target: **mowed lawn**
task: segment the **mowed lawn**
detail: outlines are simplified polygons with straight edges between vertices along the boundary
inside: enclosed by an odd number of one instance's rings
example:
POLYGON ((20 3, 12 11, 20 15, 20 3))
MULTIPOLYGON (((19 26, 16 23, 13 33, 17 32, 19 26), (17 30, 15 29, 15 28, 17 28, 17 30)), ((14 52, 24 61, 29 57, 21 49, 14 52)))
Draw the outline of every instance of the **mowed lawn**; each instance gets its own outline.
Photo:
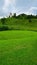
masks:
POLYGON ((0 34, 0 65, 37 65, 37 32, 31 31, 20 31, 17 30, 13 31, 1 31, 0 34))

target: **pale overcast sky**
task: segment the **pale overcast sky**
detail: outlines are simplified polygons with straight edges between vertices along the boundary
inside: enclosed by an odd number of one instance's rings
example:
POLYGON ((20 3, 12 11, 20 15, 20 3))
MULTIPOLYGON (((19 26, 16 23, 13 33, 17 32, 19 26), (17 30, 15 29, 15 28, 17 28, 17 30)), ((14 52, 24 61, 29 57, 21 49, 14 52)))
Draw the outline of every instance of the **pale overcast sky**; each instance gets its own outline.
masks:
POLYGON ((16 12, 18 14, 22 13, 31 14, 37 14, 37 0, 0 0, 0 17, 3 16, 7 16, 10 12, 15 13, 16 12))

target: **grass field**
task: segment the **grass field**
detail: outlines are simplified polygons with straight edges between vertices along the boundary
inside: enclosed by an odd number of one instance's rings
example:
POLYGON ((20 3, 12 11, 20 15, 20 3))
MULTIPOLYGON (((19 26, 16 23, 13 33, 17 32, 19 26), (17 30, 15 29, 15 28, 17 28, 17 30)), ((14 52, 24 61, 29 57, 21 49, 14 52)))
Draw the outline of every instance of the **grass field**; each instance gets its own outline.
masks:
POLYGON ((37 32, 31 31, 20 31, 16 30, 18 31, 14 30, 16 31, 6 31, 0 32, 0 65, 37 65, 37 32))

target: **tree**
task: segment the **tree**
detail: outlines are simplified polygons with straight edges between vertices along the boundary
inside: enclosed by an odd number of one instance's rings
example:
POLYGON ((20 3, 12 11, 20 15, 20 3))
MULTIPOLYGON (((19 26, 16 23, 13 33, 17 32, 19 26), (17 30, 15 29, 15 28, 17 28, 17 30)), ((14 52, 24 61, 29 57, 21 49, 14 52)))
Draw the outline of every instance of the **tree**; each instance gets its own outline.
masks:
POLYGON ((6 18, 2 18, 1 20, 2 24, 5 24, 6 18))
POLYGON ((13 17, 16 17, 16 13, 14 13, 13 17))
POLYGON ((27 19, 32 19, 33 18, 32 14, 30 15, 29 16, 28 14, 27 19))
POLYGON ((12 13, 10 13, 9 16, 9 18, 12 17, 12 13))

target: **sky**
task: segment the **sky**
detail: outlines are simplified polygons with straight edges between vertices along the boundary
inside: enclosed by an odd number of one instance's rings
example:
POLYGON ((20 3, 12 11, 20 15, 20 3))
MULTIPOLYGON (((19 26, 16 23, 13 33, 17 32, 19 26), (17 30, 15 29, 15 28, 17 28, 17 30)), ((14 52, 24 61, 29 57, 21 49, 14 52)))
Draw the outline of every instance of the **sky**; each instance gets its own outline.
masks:
POLYGON ((12 13, 16 13, 17 15, 22 13, 29 14, 37 15, 37 0, 0 0, 0 17, 6 16, 9 15, 10 11, 12 13))

